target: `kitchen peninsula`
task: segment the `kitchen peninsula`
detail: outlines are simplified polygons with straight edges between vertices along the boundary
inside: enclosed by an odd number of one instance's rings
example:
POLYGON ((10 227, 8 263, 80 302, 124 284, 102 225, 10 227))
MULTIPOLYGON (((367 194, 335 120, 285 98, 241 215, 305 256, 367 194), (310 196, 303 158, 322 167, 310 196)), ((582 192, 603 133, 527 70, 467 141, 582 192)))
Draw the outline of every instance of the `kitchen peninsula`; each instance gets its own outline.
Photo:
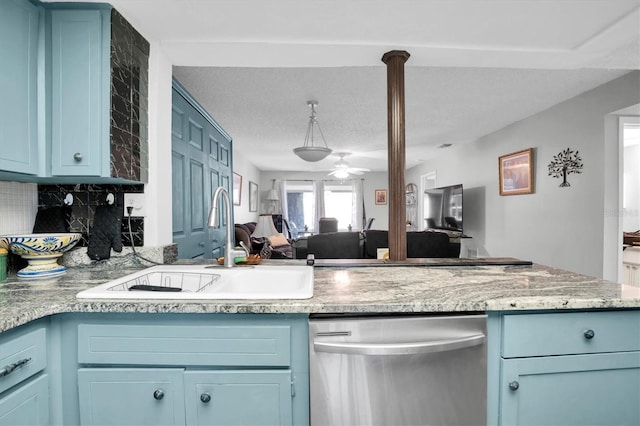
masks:
MULTIPOLYGON (((275 409, 282 424, 304 424, 308 422, 307 318, 309 314, 417 314, 443 314, 488 313, 488 424, 516 424, 540 420, 534 407, 547 402, 544 393, 554 389, 553 398, 562 398, 552 409, 544 411, 548 419, 560 420, 564 424, 583 424, 584 417, 571 418, 580 400, 563 401, 563 393, 585 393, 585 403, 595 396, 607 397, 607 404, 588 404, 588 415, 620 424, 640 420, 638 404, 628 403, 640 398, 640 288, 618 285, 582 275, 534 264, 527 265, 343 267, 315 267, 314 297, 305 300, 235 301, 207 301, 203 302, 76 300, 76 293, 134 271, 130 270, 97 270, 90 268, 70 268, 66 275, 53 282, 19 281, 13 276, 0 285, 0 347, 29 333, 46 331, 46 360, 22 385, 17 382, 0 389, 0 419, 4 401, 22 388, 48 375, 51 396, 48 423, 99 423, 99 399, 87 400, 88 393, 77 391, 119 376, 123 381, 135 373, 142 382, 152 380, 146 375, 163 373, 161 383, 172 383, 176 393, 199 399, 201 407, 191 409, 170 398, 167 388, 150 399, 150 404, 172 400, 171 424, 204 416, 208 392, 195 393, 203 376, 216 370, 200 371, 205 363, 196 356, 177 362, 172 354, 164 353, 141 360, 130 346, 120 354, 121 337, 131 343, 138 339, 163 339, 189 336, 194 327, 211 327, 213 333, 218 323, 250 334, 266 327, 274 331, 269 339, 291 350, 261 370, 266 376, 286 374, 284 382, 294 377, 289 404, 275 409), (581 388, 574 375, 601 382, 599 386, 581 388), (160 326, 167 334, 156 334, 160 326), (578 386, 569 390, 563 386, 578 386)), ((211 358, 216 366, 236 365, 219 354, 211 358)), ((188 353, 188 347, 176 352, 188 353)))

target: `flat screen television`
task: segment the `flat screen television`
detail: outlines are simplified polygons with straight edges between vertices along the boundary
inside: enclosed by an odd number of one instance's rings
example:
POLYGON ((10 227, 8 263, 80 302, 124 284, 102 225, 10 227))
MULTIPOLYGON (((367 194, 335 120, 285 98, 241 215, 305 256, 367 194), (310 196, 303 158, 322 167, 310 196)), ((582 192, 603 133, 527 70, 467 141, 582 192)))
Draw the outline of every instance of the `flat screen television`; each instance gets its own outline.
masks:
POLYGON ((425 227, 427 229, 455 231, 463 233, 463 188, 462 184, 456 184, 437 188, 425 189, 423 200, 425 227))

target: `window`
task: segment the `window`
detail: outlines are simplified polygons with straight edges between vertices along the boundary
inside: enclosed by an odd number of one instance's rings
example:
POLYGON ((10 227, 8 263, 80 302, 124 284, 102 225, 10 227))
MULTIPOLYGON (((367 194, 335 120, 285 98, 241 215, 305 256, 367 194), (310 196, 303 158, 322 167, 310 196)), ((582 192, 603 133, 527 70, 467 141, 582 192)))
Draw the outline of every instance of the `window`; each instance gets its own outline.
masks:
POLYGON ((290 226, 294 232, 305 231, 315 231, 317 221, 314 219, 315 213, 315 203, 313 187, 313 183, 309 181, 285 181, 286 188, 287 218, 290 226))
POLYGON ((354 182, 335 182, 327 181, 323 182, 303 181, 285 181, 286 203, 286 216, 293 234, 304 231, 317 232, 319 217, 335 217, 338 221, 338 229, 345 232, 351 224, 352 230, 361 230, 360 216, 362 215, 362 210, 356 207, 362 204, 362 200, 358 201, 354 193, 355 184, 362 184, 358 181, 354 182), (317 200, 317 193, 322 193, 322 198, 317 200), (319 209, 319 205, 325 207, 319 209))
POLYGON ((352 223, 353 205, 353 192, 351 184, 326 183, 324 192, 325 212, 325 217, 335 217, 338 221, 338 229, 341 231, 347 231, 350 224, 353 229, 359 228, 356 224, 352 223))

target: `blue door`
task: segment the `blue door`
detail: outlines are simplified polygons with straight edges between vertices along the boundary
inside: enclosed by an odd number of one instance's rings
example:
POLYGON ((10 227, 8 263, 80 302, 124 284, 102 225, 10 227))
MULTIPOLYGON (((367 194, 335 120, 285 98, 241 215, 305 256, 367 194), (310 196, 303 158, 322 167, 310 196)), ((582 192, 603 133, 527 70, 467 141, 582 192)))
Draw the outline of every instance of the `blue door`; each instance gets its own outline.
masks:
POLYGON ((233 217, 226 218, 223 207, 219 209, 221 228, 214 229, 208 228, 208 215, 211 205, 212 194, 219 185, 230 191, 231 157, 231 142, 198 107, 194 106, 193 101, 174 81, 172 104, 172 192, 173 240, 178 246, 178 258, 201 258, 210 259, 222 256, 226 238, 224 228, 230 220, 233 227, 233 217))

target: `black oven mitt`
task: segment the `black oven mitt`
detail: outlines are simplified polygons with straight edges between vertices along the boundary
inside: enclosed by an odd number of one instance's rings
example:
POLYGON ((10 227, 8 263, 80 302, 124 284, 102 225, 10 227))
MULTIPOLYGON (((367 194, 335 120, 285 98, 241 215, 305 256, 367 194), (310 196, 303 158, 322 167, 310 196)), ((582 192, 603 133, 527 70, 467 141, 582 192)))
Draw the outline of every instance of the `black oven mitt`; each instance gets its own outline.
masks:
POLYGON ((96 210, 93 225, 89 239, 87 254, 92 260, 101 260, 110 258, 111 248, 117 252, 121 252, 123 247, 121 235, 121 209, 112 204, 105 206, 98 206, 96 210))
POLYGON ((33 229, 33 233, 68 233, 70 228, 70 222, 72 210, 70 206, 55 206, 51 207, 48 207, 38 210, 33 229))

